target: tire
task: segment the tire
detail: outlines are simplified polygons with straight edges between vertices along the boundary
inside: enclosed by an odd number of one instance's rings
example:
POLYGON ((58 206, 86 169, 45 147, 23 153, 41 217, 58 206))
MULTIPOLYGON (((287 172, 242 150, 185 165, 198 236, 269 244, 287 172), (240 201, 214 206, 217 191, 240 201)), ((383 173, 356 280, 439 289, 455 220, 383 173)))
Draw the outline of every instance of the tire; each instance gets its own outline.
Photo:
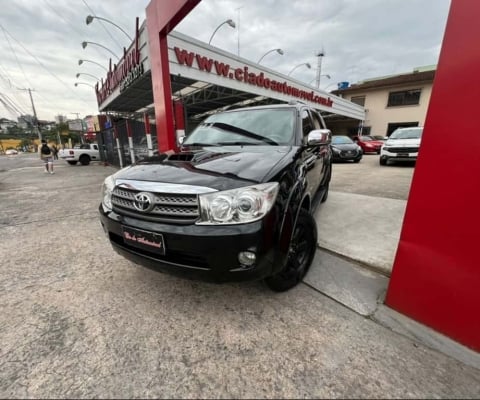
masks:
POLYGON ((311 214, 307 210, 301 209, 293 233, 290 244, 288 259, 283 269, 274 275, 265 279, 266 285, 272 290, 278 292, 284 292, 296 286, 304 278, 310 267, 315 254, 317 242, 317 230, 316 223, 311 214))
POLYGON ((379 164, 383 166, 387 165, 388 160, 385 156, 381 156, 379 159, 379 164))
POLYGON ((360 157, 361 158, 354 159, 353 162, 355 163, 359 163, 360 162, 362 158, 360 157))
POLYGON ((76 165, 77 163, 77 161, 68 161, 67 160, 68 164, 72 165, 76 165))
POLYGON ((79 160, 82 165, 88 165, 90 162, 90 158, 89 156, 84 154, 85 155, 80 156, 79 160))

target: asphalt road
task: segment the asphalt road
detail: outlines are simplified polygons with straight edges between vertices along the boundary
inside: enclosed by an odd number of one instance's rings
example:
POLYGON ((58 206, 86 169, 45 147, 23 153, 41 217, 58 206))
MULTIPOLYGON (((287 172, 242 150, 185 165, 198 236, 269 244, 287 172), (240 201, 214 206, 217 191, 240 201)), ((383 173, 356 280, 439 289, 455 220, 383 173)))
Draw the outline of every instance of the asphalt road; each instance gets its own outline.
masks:
MULTIPOLYGON (((37 156, 22 154, 15 158, 0 157, 0 398, 131 398, 320 398, 329 397, 352 398, 478 398, 480 394, 480 371, 393 332, 354 312, 304 283, 283 295, 270 292, 259 283, 217 285, 185 280, 138 267, 115 254, 104 235, 97 216, 102 180, 116 169, 98 163, 72 167, 60 161, 55 164, 55 175, 44 174, 37 156)), ((343 175, 350 177, 369 163, 363 161, 358 165, 335 165, 336 180, 343 175)))

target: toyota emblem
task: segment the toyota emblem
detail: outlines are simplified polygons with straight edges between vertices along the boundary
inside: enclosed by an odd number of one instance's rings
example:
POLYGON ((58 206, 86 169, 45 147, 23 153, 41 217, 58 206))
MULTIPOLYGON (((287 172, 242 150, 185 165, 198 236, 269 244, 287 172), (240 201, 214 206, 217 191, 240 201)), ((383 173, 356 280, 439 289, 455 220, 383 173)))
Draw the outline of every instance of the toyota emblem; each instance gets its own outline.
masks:
POLYGON ((135 195, 133 204, 136 209, 141 212, 148 212, 152 209, 154 205, 154 201, 151 194, 146 192, 142 192, 135 195))

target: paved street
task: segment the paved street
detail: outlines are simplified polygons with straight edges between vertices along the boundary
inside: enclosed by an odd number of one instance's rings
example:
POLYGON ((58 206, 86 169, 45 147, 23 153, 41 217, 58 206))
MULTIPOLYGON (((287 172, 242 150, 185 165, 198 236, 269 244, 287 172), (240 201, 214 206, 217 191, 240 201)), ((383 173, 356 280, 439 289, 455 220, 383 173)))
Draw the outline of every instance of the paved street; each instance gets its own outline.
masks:
MULTIPOLYGON (((72 167, 61 161, 55 163, 55 175, 45 174, 36 155, 22 154, 14 158, 0 157, 0 338, 0 398, 70 398, 117 397, 164 398, 322 398, 480 398, 480 371, 394 332, 334 301, 310 284, 302 284, 290 292, 280 294, 272 293, 259 283, 217 285, 180 279, 136 266, 114 253, 103 233, 97 215, 102 180, 116 169, 98 163, 72 167)), ((335 164, 333 190, 342 191, 341 175, 346 178, 345 189, 361 184, 362 170, 373 180, 378 176, 366 168, 368 163, 378 161, 376 156, 366 156, 359 165, 335 164)), ((412 166, 381 169, 381 174, 401 174, 404 188, 413 170, 412 166)), ((312 280, 320 271, 316 262, 306 281, 312 280)), ((391 193, 391 198, 403 199, 402 188, 391 193)))

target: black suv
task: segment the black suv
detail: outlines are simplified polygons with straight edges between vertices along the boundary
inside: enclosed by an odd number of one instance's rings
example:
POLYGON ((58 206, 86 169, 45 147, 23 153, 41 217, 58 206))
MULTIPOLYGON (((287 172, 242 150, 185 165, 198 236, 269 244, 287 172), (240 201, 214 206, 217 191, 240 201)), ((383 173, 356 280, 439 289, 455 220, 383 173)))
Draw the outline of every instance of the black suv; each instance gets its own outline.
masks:
POLYGON ((257 279, 264 279, 271 289, 278 291, 288 290, 303 279, 314 257, 317 240, 317 229, 312 214, 317 204, 327 199, 331 172, 331 132, 327 130, 319 112, 300 102, 238 109, 215 114, 207 118, 184 140, 178 153, 162 154, 142 160, 106 178, 103 187, 103 200, 99 208, 102 225, 115 251, 136 263, 175 274, 182 274, 218 282, 257 279))

